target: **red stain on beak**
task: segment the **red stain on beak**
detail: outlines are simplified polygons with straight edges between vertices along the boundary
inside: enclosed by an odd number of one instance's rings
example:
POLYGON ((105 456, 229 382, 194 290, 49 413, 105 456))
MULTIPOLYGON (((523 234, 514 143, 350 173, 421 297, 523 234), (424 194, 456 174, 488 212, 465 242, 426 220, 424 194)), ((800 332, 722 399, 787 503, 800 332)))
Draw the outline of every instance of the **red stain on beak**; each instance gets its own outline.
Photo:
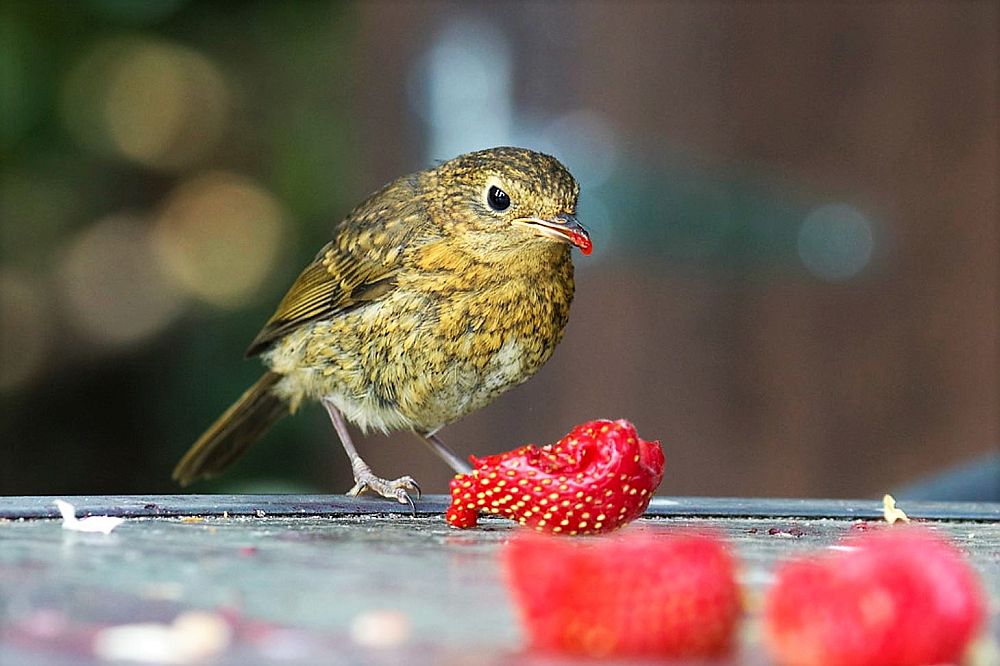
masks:
POLYGON ((569 234, 569 238, 573 245, 579 248, 584 255, 591 255, 593 247, 590 239, 588 235, 574 231, 569 234))

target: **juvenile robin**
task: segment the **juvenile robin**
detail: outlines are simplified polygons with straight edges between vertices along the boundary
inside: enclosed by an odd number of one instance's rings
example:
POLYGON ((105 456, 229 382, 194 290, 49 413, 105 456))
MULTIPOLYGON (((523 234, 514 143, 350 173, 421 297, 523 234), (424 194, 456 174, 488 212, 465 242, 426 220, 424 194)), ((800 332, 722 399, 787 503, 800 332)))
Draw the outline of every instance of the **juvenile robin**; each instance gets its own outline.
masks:
POLYGON ((173 478, 183 485, 221 473, 278 419, 297 410, 305 399, 322 402, 351 462, 355 484, 348 495, 369 491, 406 503, 420 488, 410 476, 389 480, 376 476, 358 454, 347 429, 348 420, 364 431, 409 429, 458 473, 470 468, 436 436, 441 428, 488 404, 507 390, 528 380, 549 358, 562 337, 574 291, 572 245, 590 254, 589 234, 575 219, 579 186, 567 169, 553 157, 519 148, 505 147, 464 154, 433 168, 398 178, 360 204, 335 229, 332 237, 300 275, 247 351, 247 357, 260 356, 269 370, 200 436, 174 469, 173 478))

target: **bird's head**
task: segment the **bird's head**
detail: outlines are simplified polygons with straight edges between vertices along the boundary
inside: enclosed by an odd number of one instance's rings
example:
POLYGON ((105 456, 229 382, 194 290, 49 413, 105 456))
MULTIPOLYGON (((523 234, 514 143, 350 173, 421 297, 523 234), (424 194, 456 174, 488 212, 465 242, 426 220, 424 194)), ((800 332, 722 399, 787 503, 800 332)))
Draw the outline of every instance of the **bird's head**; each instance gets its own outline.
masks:
POLYGON ((592 247, 588 232, 575 218, 579 185, 566 168, 553 157, 521 148, 501 147, 464 154, 440 165, 434 171, 438 202, 445 227, 474 239, 476 243, 499 254, 529 250, 576 246, 585 254, 590 254, 592 247))

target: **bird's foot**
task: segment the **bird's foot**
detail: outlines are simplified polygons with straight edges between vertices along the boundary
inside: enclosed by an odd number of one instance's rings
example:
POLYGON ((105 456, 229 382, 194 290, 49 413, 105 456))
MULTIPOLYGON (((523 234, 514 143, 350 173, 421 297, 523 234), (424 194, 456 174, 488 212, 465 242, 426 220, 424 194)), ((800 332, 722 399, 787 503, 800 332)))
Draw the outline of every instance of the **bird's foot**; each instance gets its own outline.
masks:
POLYGON ((415 513, 415 506, 410 494, 414 492, 418 500, 421 494, 420 487, 411 476, 403 476, 393 480, 388 480, 375 476, 367 467, 354 470, 355 485, 346 494, 350 496, 358 496, 365 491, 369 491, 388 499, 394 499, 403 504, 409 504, 415 513))

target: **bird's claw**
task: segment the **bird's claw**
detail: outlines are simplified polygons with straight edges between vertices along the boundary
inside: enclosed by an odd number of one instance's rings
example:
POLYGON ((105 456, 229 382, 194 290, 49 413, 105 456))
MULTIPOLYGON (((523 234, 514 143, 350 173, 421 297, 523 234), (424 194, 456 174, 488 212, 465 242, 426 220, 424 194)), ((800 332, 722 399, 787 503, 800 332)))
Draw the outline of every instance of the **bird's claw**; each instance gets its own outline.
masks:
POLYGON ((388 480, 377 477, 369 472, 357 475, 355 484, 346 494, 350 496, 358 496, 365 491, 369 491, 388 499, 394 499, 403 504, 409 504, 412 512, 415 516, 415 504, 409 493, 415 493, 418 500, 421 496, 421 488, 411 476, 403 476, 393 480, 388 480))
POLYGON ((398 489, 396 492, 396 497, 399 502, 404 504, 408 503, 410 507, 411 511, 411 515, 415 517, 416 513, 414 501, 413 500, 406 491, 402 489, 398 489))

